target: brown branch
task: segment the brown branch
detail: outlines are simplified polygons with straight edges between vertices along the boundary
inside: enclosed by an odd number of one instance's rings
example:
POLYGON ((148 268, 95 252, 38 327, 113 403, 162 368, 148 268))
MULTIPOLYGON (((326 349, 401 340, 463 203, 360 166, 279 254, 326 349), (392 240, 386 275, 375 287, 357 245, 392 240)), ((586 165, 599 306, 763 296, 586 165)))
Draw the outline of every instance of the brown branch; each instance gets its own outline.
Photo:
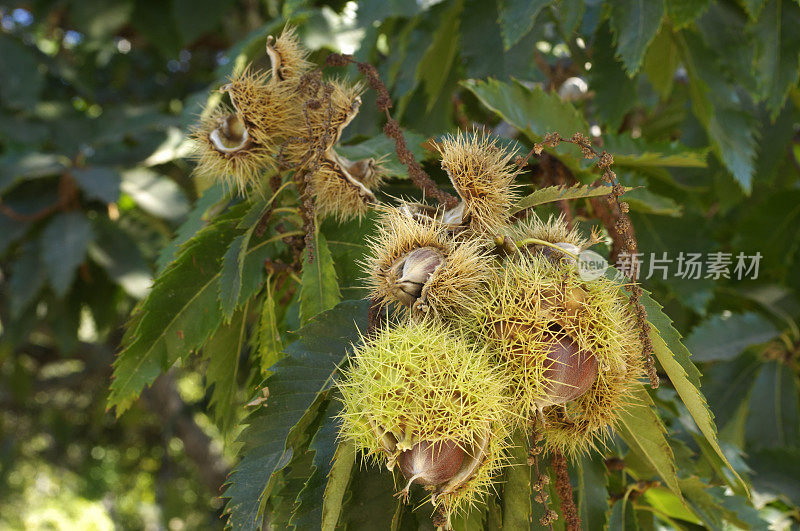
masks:
POLYGON ((569 477, 566 458, 560 450, 553 450, 551 457, 551 464, 556 474, 556 490, 561 502, 562 513, 564 517, 567 531, 580 531, 581 521, 576 508, 573 497, 573 492, 569 477))
POLYGON ((399 123, 390 116, 389 109, 393 106, 388 89, 381 79, 375 67, 368 63, 356 61, 351 55, 331 54, 326 59, 326 66, 344 66, 350 63, 356 64, 358 69, 365 77, 369 86, 377 93, 376 106, 385 113, 387 120, 383 130, 386 137, 394 140, 396 153, 400 162, 408 168, 409 177, 415 185, 423 191, 425 195, 432 197, 449 209, 455 206, 458 202, 458 198, 440 189, 433 180, 422 168, 416 160, 407 145, 399 123))

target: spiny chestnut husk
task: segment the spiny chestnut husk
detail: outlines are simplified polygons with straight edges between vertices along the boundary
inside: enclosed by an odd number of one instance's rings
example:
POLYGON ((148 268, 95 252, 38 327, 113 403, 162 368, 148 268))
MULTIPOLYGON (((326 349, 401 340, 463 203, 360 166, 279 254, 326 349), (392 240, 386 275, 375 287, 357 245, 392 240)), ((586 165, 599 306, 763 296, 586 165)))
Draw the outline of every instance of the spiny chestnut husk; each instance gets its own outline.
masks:
POLYGON ((556 447, 570 454, 586 451, 604 438, 617 420, 631 391, 642 374, 639 337, 634 318, 617 284, 603 277, 590 281, 583 281, 572 264, 552 260, 541 254, 522 254, 507 261, 492 283, 492 303, 478 316, 480 333, 495 352, 506 361, 513 381, 510 392, 522 406, 524 416, 530 420, 542 414, 545 420, 545 446, 556 447))
POLYGON ((311 65, 306 59, 308 53, 298 42, 293 29, 287 27, 278 39, 269 38, 267 48, 272 65, 271 71, 261 73, 249 66, 236 70, 221 90, 230 98, 233 111, 223 107, 204 119, 194 133, 198 162, 196 173, 222 179, 230 186, 243 193, 250 189, 260 193, 266 190, 261 184, 263 170, 280 168, 308 172, 304 177, 321 216, 333 215, 340 220, 363 216, 375 201, 374 189, 381 184, 381 169, 374 159, 351 161, 337 154, 334 148, 344 129, 358 113, 363 86, 340 80, 323 80, 319 72, 311 72, 311 65))
POLYGON ((443 319, 477 310, 486 303, 486 288, 493 262, 478 240, 454 237, 446 226, 432 218, 414 216, 411 211, 403 207, 395 209, 385 209, 380 219, 377 234, 368 242, 370 251, 363 265, 372 298, 384 304, 396 302, 409 308, 411 315, 420 317, 428 314, 443 319))
POLYGON ((311 70, 312 64, 307 60, 308 52, 298 41, 294 27, 287 26, 276 40, 270 35, 267 40, 267 52, 270 58, 272 78, 277 82, 290 81, 297 81, 304 74, 311 70))
POLYGON ((255 140, 241 116, 232 109, 221 107, 202 119, 200 123, 192 130, 191 135, 194 145, 193 157, 198 161, 195 172, 198 176, 214 179, 222 179, 227 186, 242 191, 247 187, 258 183, 262 171, 272 166, 273 162, 270 150, 255 140))
POLYGON ((400 494, 405 495, 414 483, 423 485, 430 491, 433 504, 442 507, 448 514, 468 507, 487 491, 504 460, 511 405, 505 393, 508 383, 506 373, 491 361, 486 350, 466 341, 461 334, 443 325, 426 320, 412 322, 382 331, 356 352, 351 367, 345 370, 345 379, 339 384, 344 404, 340 436, 353 441, 365 456, 385 464, 390 469, 399 468, 408 482, 400 494))
POLYGON ((360 218, 364 216, 377 201, 372 190, 377 188, 382 182, 382 171, 379 165, 372 158, 355 161, 351 161, 339 155, 332 149, 327 156, 323 158, 317 170, 311 174, 309 183, 312 187, 315 198, 315 205, 317 214, 323 217, 332 216, 341 222, 355 217, 360 218))
POLYGON ((587 238, 575 227, 570 229, 563 214, 558 217, 550 216, 546 222, 537 216, 533 215, 506 228, 504 234, 513 241, 519 242, 531 239, 544 241, 564 249, 567 253, 562 252, 555 248, 533 242, 526 245, 521 249, 530 254, 540 253, 553 261, 564 261, 576 264, 575 256, 599 241, 599 237, 593 233, 591 238, 587 238))
POLYGON ((459 135, 445 137, 438 148, 442 159, 442 167, 447 173, 454 187, 463 200, 463 222, 468 223, 471 229, 479 234, 496 232, 507 224, 510 209, 517 198, 513 183, 519 171, 513 162, 517 150, 506 150, 486 133, 476 131, 470 134, 457 133, 459 135))

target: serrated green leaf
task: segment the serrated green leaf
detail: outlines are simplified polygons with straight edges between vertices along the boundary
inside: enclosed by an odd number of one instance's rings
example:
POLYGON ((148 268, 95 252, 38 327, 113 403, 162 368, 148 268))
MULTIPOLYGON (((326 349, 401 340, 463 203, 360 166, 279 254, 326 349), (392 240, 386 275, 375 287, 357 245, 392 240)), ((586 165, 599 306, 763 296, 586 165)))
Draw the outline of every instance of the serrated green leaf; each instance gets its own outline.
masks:
POLYGON ((263 299, 258 328, 258 361, 262 377, 266 378, 269 374, 269 368, 276 363, 280 359, 283 348, 277 321, 276 310, 276 304, 272 287, 272 279, 269 277, 265 283, 265 291, 263 299))
POLYGON ((373 211, 369 213, 362 219, 356 219, 341 223, 329 218, 323 222, 320 229, 326 237, 327 244, 333 259, 337 277, 343 296, 349 299, 363 298, 367 294, 363 281, 363 272, 360 264, 368 251, 365 238, 374 233, 378 213, 373 211))
POLYGON ((240 232, 237 227, 239 211, 235 211, 200 231, 181 248, 178 258, 156 279, 149 295, 137 308, 134 320, 129 326, 130 331, 114 364, 114 377, 110 387, 108 407, 114 407, 118 416, 127 409, 145 386, 151 384, 160 373, 204 343, 207 337, 216 330, 222 318, 217 297, 219 277, 219 260, 231 242, 240 232))
POLYGON ((678 484, 677 471, 672 450, 666 439, 666 430, 654 407, 652 400, 643 387, 639 385, 632 395, 630 400, 620 415, 620 419, 616 429, 631 449, 646 460, 675 495, 681 498, 681 492, 678 484))
POLYGON ((230 323, 221 325, 202 348, 203 357, 209 361, 205 373, 206 387, 213 387, 209 404, 216 422, 223 434, 227 433, 236 418, 234 411, 236 404, 237 378, 240 354, 244 348, 247 337, 247 304, 243 310, 237 313, 230 323))
POLYGON ((706 130, 714 151, 746 194, 751 192, 756 152, 757 124, 752 114, 742 109, 741 97, 737 94, 735 87, 727 86, 724 81, 726 77, 720 68, 718 55, 704 44, 700 38, 689 33, 683 33, 676 38, 684 65, 689 75, 689 86, 693 111, 706 130))
POLYGON ((602 455, 596 453, 581 455, 577 468, 578 472, 577 487, 577 498, 578 512, 583 528, 589 531, 602 530, 606 528, 607 515, 609 508, 607 482, 607 469, 602 455))
POLYGON ((638 71, 648 46, 655 36, 665 12, 664 0, 619 0, 611 3, 610 21, 612 29, 616 35, 617 51, 629 75, 633 76, 638 71))
POLYGON ((229 499, 226 508, 230 526, 235 529, 255 530, 260 528, 262 516, 260 512, 272 475, 286 465, 291 457, 290 434, 319 396, 330 388, 337 366, 344 360, 351 345, 360 339, 359 330, 366 330, 367 301, 345 301, 312 320, 298 332, 298 340, 285 349, 286 356, 271 368, 274 374, 267 379, 266 386, 269 390, 268 401, 247 418, 247 425, 240 438, 242 445, 242 458, 229 478, 224 496, 229 499))
MULTIPOLYGON (((548 132, 557 132, 567 139, 577 132, 588 136, 589 127, 585 119, 572 104, 562 101, 556 93, 548 94, 541 87, 527 88, 518 81, 507 83, 491 79, 486 80, 468 80, 460 83, 480 100, 482 104, 525 134, 532 141, 539 143, 548 132)), ((574 171, 579 171, 583 156, 578 146, 562 143, 553 150, 556 154, 569 155, 561 160, 574 171)))
POLYGON ((460 13, 463 6, 463 0, 455 0, 449 9, 443 11, 441 20, 438 28, 432 37, 433 39, 424 56, 417 67, 417 78, 423 83, 427 98, 427 111, 430 112, 437 100, 453 66, 458 49, 460 13))
POLYGON ((798 402, 800 395, 796 376, 789 367, 776 360, 765 362, 752 388, 749 404, 749 413, 746 424, 747 449, 779 447, 800 447, 800 412, 798 402))
POLYGON ((487 529, 487 508, 482 504, 477 504, 471 508, 465 513, 461 513, 451 516, 451 525, 454 531, 469 531, 487 529))
POLYGON ((593 46, 592 67, 589 73, 589 83, 595 94, 596 114, 608 127, 612 131, 618 131, 625 113, 637 103, 636 82, 627 75, 622 64, 615 58, 611 34, 608 24, 602 24, 598 29, 593 46))
POLYGON ((498 21, 500 25, 503 38, 503 42, 505 50, 509 49, 513 46, 532 29, 539 13, 544 7, 551 3, 549 0, 500 0, 498 21))
POLYGON ((82 213, 77 212, 59 213, 52 217, 40 236, 40 258, 48 277, 51 286, 58 297, 65 296, 71 285, 77 268, 85 259, 89 243, 93 237, 93 232, 90 222, 82 213))
POLYGON ((656 194, 645 188, 636 188, 627 192, 624 197, 624 201, 630 205, 631 210, 642 213, 677 217, 681 215, 682 211, 682 207, 672 198, 656 194))
POLYGON ((332 257, 324 235, 320 232, 319 227, 315 223, 315 231, 313 261, 309 261, 309 249, 305 251, 303 260, 302 283, 300 291, 300 311, 301 319, 305 323, 318 314, 335 306, 341 298, 332 257))
POLYGON ((663 312, 663 306, 650 297, 651 296, 644 292, 640 300, 646 311, 648 320, 656 329, 665 346, 668 346, 668 352, 662 352, 665 356, 676 360, 689 382, 696 388, 700 388, 700 372, 690 359, 691 353, 681 341, 682 336, 672 325, 673 321, 663 312))
POLYGON ((219 297, 224 317, 228 322, 242 301, 240 297, 242 290, 242 278, 247 252, 253 235, 258 223, 269 204, 262 201, 256 201, 238 223, 239 228, 244 229, 244 233, 235 238, 226 252, 222 259, 221 275, 219 287, 219 297))
POLYGON ((740 314, 734 314, 727 316, 718 314, 712 316, 693 329, 685 341, 687 347, 693 354, 693 359, 701 362, 731 360, 739 355, 746 348, 751 345, 764 343, 776 337, 779 332, 772 322, 758 314, 751 312, 740 314))
POLYGON ((669 319, 661 310, 659 305, 646 294, 642 294, 641 301, 647 311, 649 321, 653 326, 650 334, 656 357, 705 439, 719 458, 733 473, 738 483, 746 492, 747 486, 733 467, 719 445, 716 427, 713 420, 713 415, 708 407, 705 398, 699 390, 699 372, 689 358, 689 352, 680 340, 680 334, 673 328, 669 319))
MULTIPOLYGON (((309 446, 309 451, 314 453, 312 466, 313 471, 305 483, 297 498, 290 524, 300 529, 314 529, 324 527, 323 516, 326 501, 327 479, 332 470, 333 461, 338 450, 337 446, 338 430, 339 424, 335 416, 342 410, 342 404, 340 400, 332 398, 324 412, 321 426, 314 436, 309 446)), ((328 509, 337 512, 338 521, 338 513, 333 507, 329 505, 328 509)), ((329 503, 336 501, 335 496, 329 503)))
POLYGON ((353 467, 356 461, 356 452, 354 444, 349 441, 343 441, 337 447, 331 468, 327 478, 322 505, 322 531, 332 531, 336 526, 341 512, 343 500, 350 480, 353 467))
POLYGON ((613 154, 615 166, 619 168, 628 168, 638 170, 646 170, 661 167, 696 168, 702 168, 707 167, 707 158, 709 149, 698 149, 690 148, 676 141, 668 142, 648 142, 641 138, 633 138, 628 135, 618 135, 604 134, 605 148, 608 152, 613 154))
POLYGON ((706 526, 711 529, 719 529, 722 525, 721 513, 718 502, 714 498, 708 491, 708 485, 704 483, 696 476, 691 476, 680 480, 680 486, 685 495, 686 500, 696 516, 699 517, 706 526))
POLYGON ((684 27, 690 24, 697 19, 704 10, 708 8, 711 0, 667 0, 667 11, 673 26, 676 30, 684 27))
POLYGON ((512 446, 509 452, 510 464, 506 471, 505 480, 503 487, 503 529, 515 531, 520 530, 528 530, 530 524, 532 511, 531 502, 531 467, 527 463, 527 441, 523 433, 517 432, 512 439, 512 446))
POLYGON ((216 183, 207 189, 197 201, 185 220, 178 229, 175 236, 166 247, 162 249, 156 261, 157 272, 161 273, 174 258, 179 248, 195 234, 208 223, 209 215, 210 211, 218 211, 223 208, 229 199, 226 194, 224 186, 220 183, 216 183))
POLYGON ((658 92, 662 100, 666 100, 671 94, 677 69, 680 61, 679 51, 672 38, 670 30, 662 26, 660 30, 649 47, 645 56, 643 68, 653 86, 658 92))
MULTIPOLYGON (((512 209, 512 213, 544 204, 564 200, 605 196, 610 193, 610 186, 606 185, 602 185, 595 187, 591 187, 588 185, 576 185, 571 187, 551 186, 539 189, 529 195, 522 198, 512 209)), ((631 188, 626 188, 626 191, 631 190, 631 188)))
POLYGON ((364 465, 354 471, 349 490, 351 496, 342 512, 341 523, 347 531, 367 531, 397 529, 393 526, 398 508, 403 508, 394 496, 395 486, 392 474, 383 469, 373 465, 364 465))
POLYGON ((793 0, 770 0, 753 27, 756 55, 756 66, 755 71, 758 81, 761 97, 765 99, 772 121, 776 119, 792 86, 796 86, 800 75, 799 64, 800 54, 800 6, 793 0))

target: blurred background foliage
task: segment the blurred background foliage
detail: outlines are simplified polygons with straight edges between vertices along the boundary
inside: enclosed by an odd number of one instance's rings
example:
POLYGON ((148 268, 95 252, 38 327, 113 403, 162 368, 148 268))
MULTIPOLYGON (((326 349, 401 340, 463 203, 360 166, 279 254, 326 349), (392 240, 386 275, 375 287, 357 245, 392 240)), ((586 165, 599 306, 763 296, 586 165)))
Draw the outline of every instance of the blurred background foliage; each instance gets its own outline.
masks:
MULTIPOLYGON (((265 37, 293 23, 318 64, 333 50, 376 64, 395 101, 394 113, 429 171, 444 183, 433 153, 420 147, 425 139, 479 123, 528 147, 546 132, 574 122, 616 157, 621 183, 638 187, 628 200, 642 253, 725 252, 763 255, 757 280, 652 278, 644 282, 683 334, 703 375, 702 388, 715 414, 725 454, 752 486, 752 500, 731 492, 723 467, 709 453, 668 384, 653 394, 669 431, 688 507, 681 506, 667 489, 644 481, 653 473, 619 448, 609 448, 607 466, 585 464, 582 473, 597 484, 579 499, 582 511, 599 510, 598 525, 636 527, 785 529, 800 521, 800 413, 798 403, 800 252, 800 158, 798 66, 800 51, 800 7, 795 0, 522 1, 518 0, 378 0, 318 2, 307 0, 168 0, 0 2, 0 449, 0 528, 63 529, 208 529, 223 526, 219 488, 235 459, 238 422, 260 379, 260 358, 243 345, 223 421, 210 415, 214 386, 203 358, 188 358, 160 379, 118 421, 105 407, 111 367, 128 314, 175 252, 174 234, 183 242, 220 209, 221 190, 192 179, 185 132, 235 66, 253 62, 265 66, 265 37)), ((366 223, 323 224, 344 298, 360 297, 356 267, 366 223)), ((595 177, 568 148, 534 162, 527 187, 594 181, 595 177)), ((366 93, 360 114, 345 132, 350 155, 389 151, 372 93, 366 93)), ((311 459, 304 441, 305 456, 284 471, 269 506, 273 525, 286 526, 311 459)), ((369 491, 382 479, 358 470, 348 527, 375 525, 387 518, 369 491), (366 504, 376 512, 368 516, 354 510, 366 504)), ((289 292, 275 315, 281 331, 299 328, 297 298, 289 292)), ((584 199, 565 208, 587 228, 597 223, 597 206, 584 199)), ((389 195, 414 194, 406 180, 394 179, 385 190, 389 195)))

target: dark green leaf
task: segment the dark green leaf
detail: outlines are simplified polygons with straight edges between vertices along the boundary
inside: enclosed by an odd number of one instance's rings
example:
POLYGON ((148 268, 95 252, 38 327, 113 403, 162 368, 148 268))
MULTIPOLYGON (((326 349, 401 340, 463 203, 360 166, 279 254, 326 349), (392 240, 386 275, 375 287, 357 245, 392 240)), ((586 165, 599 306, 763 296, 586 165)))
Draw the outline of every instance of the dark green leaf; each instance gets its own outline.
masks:
POLYGON ((733 87, 724 84, 725 75, 719 69, 719 57, 695 36, 687 33, 679 41, 682 59, 689 75, 690 91, 694 113, 706 129, 714 151, 742 188, 745 193, 749 194, 752 188, 752 181, 756 151, 757 124, 751 113, 742 110, 741 98, 737 95, 733 87))
POLYGON ((612 36, 607 24, 602 24, 598 30, 594 43, 594 53, 592 57, 592 67, 589 73, 590 78, 589 82, 592 89, 595 93, 596 114, 608 127, 612 131, 618 131, 626 112, 637 102, 636 93, 636 83, 626 73, 622 64, 615 58, 612 43, 612 36))
POLYGON ((319 395, 330 387, 336 367, 343 361, 351 345, 359 340, 359 330, 366 330, 367 303, 363 301, 345 301, 314 319, 298 332, 298 341, 286 347, 286 356, 270 369, 275 373, 265 382, 269 391, 268 401, 248 417, 247 425, 240 438, 243 445, 242 459, 230 476, 224 497, 230 498, 225 511, 230 514, 229 525, 235 529, 255 530, 259 528, 261 520, 260 510, 271 476, 287 464, 291 456, 289 434, 319 395))
POLYGON ((279 360, 283 349, 277 321, 275 295, 273 291, 271 277, 265 283, 265 292, 263 298, 262 307, 259 319, 258 330, 258 350, 257 350, 259 365, 262 377, 269 376, 269 368, 279 360))
POLYGON ((499 22, 502 32, 504 47, 507 50, 513 46, 533 28, 538 13, 551 2, 548 0, 500 0, 499 11, 499 22))
POLYGON ((643 68, 653 86, 664 101, 671 94, 677 69, 680 61, 679 52, 669 29, 662 27, 647 50, 643 68))
POLYGON ((630 207, 633 211, 650 214, 671 216, 676 217, 681 215, 683 208, 670 197, 658 195, 645 188, 634 188, 626 193, 622 199, 631 206, 630 207))
POLYGON ((800 390, 797 383, 797 377, 790 368, 778 361, 772 360, 764 364, 753 386, 749 404, 749 413, 746 425, 747 449, 782 447, 800 447, 800 414, 798 403, 800 399, 800 390))
POLYGON ((302 282, 300 294, 300 312, 303 323, 307 322, 316 315, 335 306, 341 298, 332 257, 325 238, 317 226, 314 241, 313 261, 310 260, 309 249, 305 252, 303 261, 302 282))
POLYGON ((356 460, 356 451, 352 442, 344 441, 338 445, 328 477, 328 481, 325 489, 322 510, 322 531, 332 531, 338 522, 342 507, 342 502, 349 484, 353 466, 356 460))
POLYGON ((61 174, 69 166, 69 160, 64 157, 51 154, 33 153, 27 152, 22 154, 13 154, 0 157, 0 192, 3 192, 14 185, 19 179, 33 179, 61 174))
POLYGON ((792 86, 796 86, 800 75, 799 63, 800 56, 800 5, 791 0, 770 0, 753 27, 756 49, 756 64, 755 73, 758 78, 761 97, 766 99, 766 103, 773 121, 776 119, 786 99, 788 92, 792 86))
POLYGON ((230 323, 221 325, 214 334, 207 341, 202 350, 203 357, 209 360, 205 373, 206 387, 213 387, 209 404, 214 414, 214 418, 222 433, 226 435, 236 418, 235 409, 237 404, 236 400, 237 388, 237 377, 239 366, 239 357, 245 346, 247 335, 247 304, 244 309, 236 314, 230 323))
POLYGON ((746 352, 740 356, 728 362, 716 363, 706 371, 704 389, 710 405, 720 426, 725 426, 735 418, 742 403, 747 400, 758 372, 761 368, 762 362, 758 356, 751 352, 746 352))
POLYGON ((0 85, 0 100, 4 105, 14 108, 32 108, 39 100, 45 81, 43 73, 39 68, 40 60, 33 48, 24 45, 16 39, 4 32, 0 37, 0 78, 4 80, 0 85))
POLYGON ((314 436, 309 447, 309 451, 314 452, 313 465, 313 471, 298 496, 290 524, 300 529, 316 529, 323 525, 323 516, 326 509, 331 516, 325 518, 327 523, 338 520, 338 514, 336 499, 338 493, 338 502, 339 508, 344 490, 330 494, 334 497, 329 502, 326 496, 328 477, 332 472, 333 462, 338 452, 338 459, 342 460, 336 473, 342 476, 337 478, 337 483, 346 485, 349 480, 349 473, 345 474, 343 468, 347 467, 347 459, 353 457, 349 464, 351 468, 355 457, 352 446, 348 451, 346 442, 341 454, 337 445, 339 423, 336 416, 342 410, 342 402, 333 397, 324 413, 321 427, 314 436), (333 517, 334 512, 337 517, 333 517))
POLYGON ((585 529, 592 531, 605 529, 609 506, 608 499, 606 468, 602 454, 592 453, 581 457, 577 468, 578 472, 577 497, 578 514, 585 529))
POLYGON ((47 276, 40 259, 40 248, 36 241, 27 241, 22 245, 20 254, 12 264, 10 270, 10 277, 7 283, 7 287, 10 305, 10 310, 12 318, 18 318, 22 313, 37 296, 47 280, 47 276))
POLYGON ((639 387, 633 394, 630 401, 625 407, 621 414, 617 430, 633 452, 645 459, 675 495, 681 497, 681 492, 679 487, 673 452, 666 439, 666 431, 662 422, 655 410, 652 400, 643 387, 639 387))
POLYGON ((183 244, 203 227, 207 224, 209 218, 213 217, 213 214, 222 209, 228 200, 226 196, 224 187, 220 182, 206 190, 196 203, 185 220, 178 229, 175 236, 166 247, 162 249, 156 261, 159 273, 173 260, 178 249, 183 244))
POLYGON ((438 29, 433 35, 433 40, 424 56, 417 66, 417 78, 423 83, 427 97, 427 111, 430 112, 436 102, 452 68, 457 52, 459 38, 458 34, 460 17, 460 13, 463 6, 463 0, 455 0, 450 8, 442 12, 442 18, 438 29))
POLYGON ((150 294, 137 309, 122 349, 114 364, 114 374, 107 406, 116 408, 117 416, 127 409, 145 386, 150 384, 164 370, 202 345, 218 326, 222 317, 217 296, 219 279, 219 260, 231 242, 239 233, 237 226, 241 212, 234 212, 202 230, 182 247, 178 257, 155 281, 150 294))
MULTIPOLYGON (((469 80, 461 83, 468 89, 488 108, 525 134, 534 142, 541 141, 546 133, 557 132, 567 139, 577 132, 588 136, 588 125, 583 117, 572 104, 563 101, 555 94, 549 94, 539 87, 530 89, 516 81, 509 84, 492 79, 483 81, 469 80)), ((583 158, 582 154, 576 146, 562 143, 553 151, 570 156, 561 161, 573 169, 579 168, 579 163, 583 158)))
POLYGON ((763 494, 771 494, 787 500, 797 507, 800 506, 800 484, 797 480, 800 475, 800 448, 776 448, 766 449, 750 452, 748 461, 755 471, 752 477, 753 486, 756 491, 763 494))
POLYGON ((759 18, 759 14, 764 7, 765 0, 740 0, 740 2, 744 7, 751 19, 755 20, 759 18))
POLYGON ((634 502, 629 499, 629 493, 626 493, 624 497, 616 502, 613 506, 609 518, 609 529, 617 531, 639 531, 638 523, 635 512, 634 502))
POLYGON ((694 22, 707 7, 710 3, 710 0, 667 0, 667 12, 675 29, 680 29, 694 22))
POLYGON ((611 26, 616 36, 617 44, 617 51, 629 75, 633 75, 638 71, 648 46, 655 36, 665 12, 664 0, 619 0, 611 3, 611 26))
POLYGON ((394 516, 398 508, 398 500, 393 496, 396 490, 392 474, 384 469, 371 465, 361 465, 353 474, 350 485, 351 497, 342 513, 342 525, 349 531, 368 531, 393 529, 394 516))
POLYGON ((173 0, 172 5, 173 15, 184 43, 192 43, 199 37, 220 25, 221 19, 231 5, 231 0, 173 0))
POLYGON ((115 170, 105 167, 90 167, 72 169, 71 174, 85 194, 90 198, 96 199, 108 203, 113 203, 119 199, 120 189, 120 176, 115 170))
POLYGON ((749 312, 744 314, 720 315, 714 315, 693 329, 686 339, 686 346, 692 352, 695 361, 709 361, 730 360, 737 356, 746 348, 751 345, 767 342, 777 336, 779 332, 771 322, 759 314, 749 312))
POLYGON ((76 212, 58 214, 52 218, 41 234, 40 245, 40 257, 47 273, 50 284, 54 291, 59 297, 63 297, 69 289, 78 266, 84 261, 89 243, 93 236, 93 232, 89 221, 83 214, 76 212))
POLYGON ((366 237, 374 233, 377 214, 371 211, 364 219, 340 223, 332 219, 328 219, 323 222, 320 229, 326 237, 328 247, 331 253, 340 287, 345 298, 353 299, 365 297, 366 293, 363 282, 364 273, 360 264, 367 252, 366 237))

